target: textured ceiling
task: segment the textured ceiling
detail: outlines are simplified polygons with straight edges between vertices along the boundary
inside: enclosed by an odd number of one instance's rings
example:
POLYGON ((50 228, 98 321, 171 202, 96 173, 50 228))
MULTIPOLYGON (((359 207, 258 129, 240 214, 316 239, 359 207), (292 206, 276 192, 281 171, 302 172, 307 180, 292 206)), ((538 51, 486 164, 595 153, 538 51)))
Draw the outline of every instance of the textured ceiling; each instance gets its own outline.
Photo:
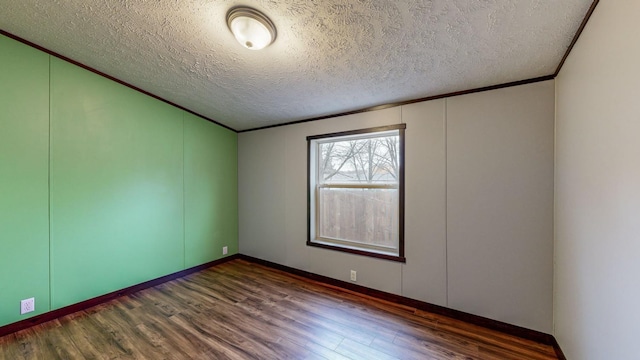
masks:
POLYGON ((1 0, 0 28, 105 73, 237 130, 247 129, 361 109, 372 106, 538 77, 553 74, 593 0, 435 0, 401 1, 351 0, 336 1, 288 0, 205 1, 200 0, 1 0), (226 11, 236 5, 249 5, 266 13, 277 26, 278 36, 274 44, 261 51, 248 50, 239 45, 226 27, 226 11))

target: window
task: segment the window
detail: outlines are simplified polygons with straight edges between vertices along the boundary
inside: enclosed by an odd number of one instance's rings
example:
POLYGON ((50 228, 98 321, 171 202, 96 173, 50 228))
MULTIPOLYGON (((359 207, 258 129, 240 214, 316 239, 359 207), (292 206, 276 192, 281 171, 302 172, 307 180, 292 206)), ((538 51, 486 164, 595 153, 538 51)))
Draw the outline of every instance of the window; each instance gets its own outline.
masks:
POLYGON ((369 256, 404 262, 404 124, 307 137, 308 145, 308 237, 307 245, 327 248, 369 256))

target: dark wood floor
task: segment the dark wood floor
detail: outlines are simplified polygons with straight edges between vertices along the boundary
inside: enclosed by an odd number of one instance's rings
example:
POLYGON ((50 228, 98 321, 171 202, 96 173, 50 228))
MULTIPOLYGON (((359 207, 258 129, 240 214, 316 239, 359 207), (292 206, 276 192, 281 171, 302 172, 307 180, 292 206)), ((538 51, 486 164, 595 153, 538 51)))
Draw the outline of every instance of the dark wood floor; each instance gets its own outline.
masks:
POLYGON ((242 260, 234 260, 210 269, 142 291, 84 311, 7 336, 0 338, 0 360, 35 359, 322 359, 556 359, 553 347, 521 339, 444 317, 377 300, 320 284, 242 260))

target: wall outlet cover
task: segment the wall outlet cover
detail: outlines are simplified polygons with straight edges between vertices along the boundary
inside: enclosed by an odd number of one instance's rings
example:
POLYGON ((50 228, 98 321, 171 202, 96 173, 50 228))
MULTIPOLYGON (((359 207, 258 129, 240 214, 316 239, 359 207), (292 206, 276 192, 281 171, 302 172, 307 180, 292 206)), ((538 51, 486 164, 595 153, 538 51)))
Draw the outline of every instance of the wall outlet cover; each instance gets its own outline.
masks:
POLYGON ((351 282, 352 281, 357 281, 357 272, 355 270, 351 270, 350 275, 351 282))
POLYGON ((35 311, 35 298, 28 298, 30 299, 21 300, 21 310, 20 315, 35 311))
POLYGON ((228 247, 226 246, 224 246, 222 250, 223 254, 224 255, 228 254, 228 247))

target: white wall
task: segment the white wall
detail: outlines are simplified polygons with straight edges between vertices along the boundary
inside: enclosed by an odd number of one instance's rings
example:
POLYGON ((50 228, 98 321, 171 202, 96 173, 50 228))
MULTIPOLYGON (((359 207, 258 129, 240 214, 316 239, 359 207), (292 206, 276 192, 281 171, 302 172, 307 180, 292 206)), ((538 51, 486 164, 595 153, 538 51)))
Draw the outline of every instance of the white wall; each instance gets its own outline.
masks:
POLYGON ((636 0, 601 1, 556 80, 557 107, 556 112, 556 194, 555 325, 555 335, 568 359, 639 359, 638 336, 640 332, 640 316, 637 308, 640 303, 640 104, 638 92, 640 84, 640 26, 638 22, 640 2, 636 0))
POLYGON ((552 331, 553 185, 554 82, 548 81, 532 84, 312 122, 239 134, 239 177, 240 253, 349 282, 349 269, 358 270, 358 284, 548 333, 552 331), (405 228, 406 264, 306 246, 307 232, 307 171, 306 136, 393 124, 406 123, 406 183, 405 228))

